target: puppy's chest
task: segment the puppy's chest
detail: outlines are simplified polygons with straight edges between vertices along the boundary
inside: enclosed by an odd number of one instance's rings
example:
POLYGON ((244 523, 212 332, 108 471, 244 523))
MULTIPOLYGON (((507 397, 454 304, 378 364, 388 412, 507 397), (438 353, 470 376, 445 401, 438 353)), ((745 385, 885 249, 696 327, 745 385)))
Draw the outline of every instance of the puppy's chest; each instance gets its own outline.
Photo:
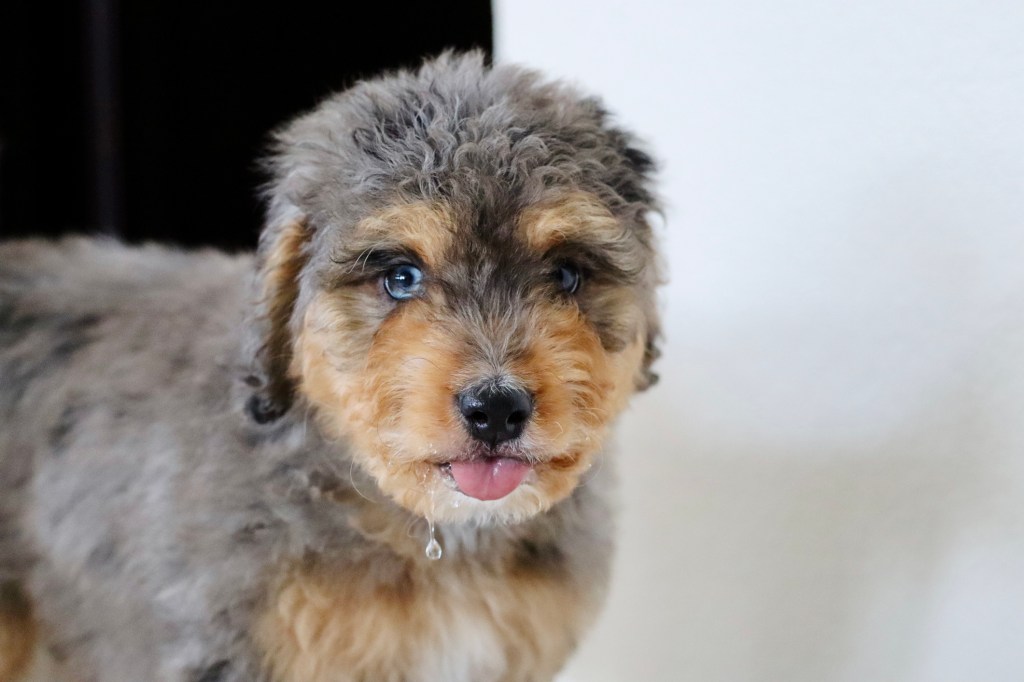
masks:
POLYGON ((447 559, 435 563, 412 562, 395 580, 371 580, 373 566, 362 567, 358 573, 317 570, 292 571, 273 595, 254 632, 270 680, 277 682, 437 682, 514 682, 552 679, 571 651, 587 611, 585 599, 564 576, 531 570, 490 570, 447 559))

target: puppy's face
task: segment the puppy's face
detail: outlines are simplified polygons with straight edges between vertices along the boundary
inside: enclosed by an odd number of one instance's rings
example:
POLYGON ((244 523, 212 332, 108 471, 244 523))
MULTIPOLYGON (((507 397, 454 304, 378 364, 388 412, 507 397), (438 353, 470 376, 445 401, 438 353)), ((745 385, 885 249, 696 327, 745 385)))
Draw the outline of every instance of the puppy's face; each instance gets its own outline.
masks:
MULTIPOLYGON (((451 182, 433 184, 434 191, 411 191, 391 173, 393 187, 377 181, 372 200, 340 202, 337 194, 316 185, 288 206, 293 218, 275 232, 264 253, 266 298, 286 300, 287 325, 288 371, 295 393, 312 405, 324 431, 346 443, 349 456, 375 479, 380 489, 405 508, 436 521, 518 521, 542 511, 569 495, 595 462, 611 423, 635 390, 648 384, 654 329, 652 294, 654 276, 649 234, 638 208, 597 182, 537 182, 531 188, 495 181, 506 161, 495 159, 448 172, 451 182), (293 297, 279 295, 283 279, 299 283, 293 297)), ((406 143, 416 135, 394 124, 391 133, 406 143)), ((379 136, 368 156, 380 161, 379 136)), ((303 173, 296 165, 289 178, 303 173)))
POLYGON ((316 407, 327 428, 353 445, 353 457, 375 478, 382 490, 408 509, 438 520, 523 518, 543 510, 569 494, 592 464, 609 426, 641 379, 647 328, 640 291, 643 249, 595 197, 568 192, 509 216, 506 224, 482 229, 469 208, 421 201, 392 206, 362 220, 344 243, 336 244, 320 286, 306 307, 298 333, 292 370, 302 392, 316 407))

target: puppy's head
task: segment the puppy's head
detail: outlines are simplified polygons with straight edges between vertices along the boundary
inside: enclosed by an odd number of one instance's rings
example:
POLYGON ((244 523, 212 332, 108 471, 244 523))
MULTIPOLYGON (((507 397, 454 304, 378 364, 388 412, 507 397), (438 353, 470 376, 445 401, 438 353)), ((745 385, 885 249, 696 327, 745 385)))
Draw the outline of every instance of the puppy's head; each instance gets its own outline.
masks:
POLYGON ((651 232, 644 218, 653 207, 648 178, 652 163, 626 133, 609 124, 599 103, 561 85, 542 82, 535 74, 511 67, 486 68, 479 55, 440 58, 417 71, 361 83, 287 126, 276 137, 268 222, 260 244, 262 416, 272 418, 297 399, 313 410, 326 434, 344 440, 354 461, 375 479, 380 489, 406 508, 439 521, 514 521, 542 511, 571 493, 600 450, 608 428, 634 391, 648 387, 658 328, 653 298, 656 277, 651 232))

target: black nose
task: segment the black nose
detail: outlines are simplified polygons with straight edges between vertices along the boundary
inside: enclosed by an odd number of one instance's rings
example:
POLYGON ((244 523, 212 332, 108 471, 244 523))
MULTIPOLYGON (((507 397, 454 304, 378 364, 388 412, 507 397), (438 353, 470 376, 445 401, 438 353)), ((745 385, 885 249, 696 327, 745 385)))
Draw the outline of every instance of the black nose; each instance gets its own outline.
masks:
POLYGON ((520 437, 532 413, 533 407, 531 395, 522 389, 491 384, 486 384, 462 391, 457 397, 458 406, 465 420, 467 430, 473 438, 486 442, 493 448, 499 443, 520 437))

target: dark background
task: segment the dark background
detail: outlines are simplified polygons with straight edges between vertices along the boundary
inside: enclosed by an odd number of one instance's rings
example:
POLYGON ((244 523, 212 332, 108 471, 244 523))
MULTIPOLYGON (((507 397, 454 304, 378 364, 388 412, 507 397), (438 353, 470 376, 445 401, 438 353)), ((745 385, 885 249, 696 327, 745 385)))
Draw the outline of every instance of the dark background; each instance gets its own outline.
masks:
POLYGON ((254 246, 262 212, 256 189, 262 181, 255 162, 266 142, 268 131, 335 91, 384 69, 414 65, 446 48, 482 48, 490 55, 492 48, 491 8, 488 1, 354 3, 299 0, 264 5, 248 2, 210 2, 102 0, 59 1, 1 0, 0 15, 0 238, 59 235, 69 232, 110 234, 129 241, 155 240, 189 246, 210 245, 231 249, 254 246))

